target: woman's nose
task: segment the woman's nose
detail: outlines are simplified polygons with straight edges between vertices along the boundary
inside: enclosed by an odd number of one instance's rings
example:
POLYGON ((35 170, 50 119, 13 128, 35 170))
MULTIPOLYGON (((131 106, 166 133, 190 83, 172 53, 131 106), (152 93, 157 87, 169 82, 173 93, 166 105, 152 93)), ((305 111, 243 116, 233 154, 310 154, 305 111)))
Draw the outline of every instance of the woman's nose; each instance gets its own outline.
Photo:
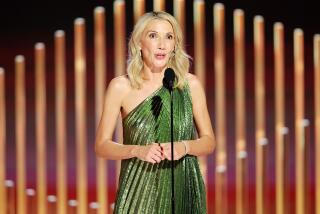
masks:
POLYGON ((160 49, 165 49, 165 40, 163 38, 159 38, 158 47, 160 49))

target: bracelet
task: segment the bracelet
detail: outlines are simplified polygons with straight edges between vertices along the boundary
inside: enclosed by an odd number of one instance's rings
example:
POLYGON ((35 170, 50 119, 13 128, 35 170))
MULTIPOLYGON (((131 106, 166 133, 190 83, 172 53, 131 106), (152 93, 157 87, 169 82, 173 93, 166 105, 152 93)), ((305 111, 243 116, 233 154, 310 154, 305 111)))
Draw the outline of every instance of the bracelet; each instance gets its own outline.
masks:
POLYGON ((185 152, 184 156, 188 154, 189 150, 189 145, 184 141, 181 142, 183 143, 185 148, 185 152))

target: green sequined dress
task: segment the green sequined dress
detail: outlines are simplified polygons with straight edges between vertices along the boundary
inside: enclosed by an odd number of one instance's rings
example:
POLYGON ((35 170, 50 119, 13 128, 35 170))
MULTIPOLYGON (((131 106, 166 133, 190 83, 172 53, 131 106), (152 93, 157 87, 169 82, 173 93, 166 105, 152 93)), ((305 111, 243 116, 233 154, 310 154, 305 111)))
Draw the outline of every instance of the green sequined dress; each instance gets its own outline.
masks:
MULTIPOLYGON (((126 159, 121 161, 121 169, 114 213, 123 213, 167 214, 171 213, 171 162, 166 159, 160 163, 154 164, 149 163, 136 158, 126 159)), ((146 145, 155 142, 163 143, 171 141, 170 132, 170 94, 166 88, 162 87, 154 92, 129 113, 123 120, 124 145, 146 145)), ((175 162, 174 176, 175 194, 175 214, 200 213, 206 213, 206 197, 204 183, 199 167, 197 157, 188 155, 175 162)), ((174 141, 189 140, 195 138, 195 130, 192 111, 192 105, 189 86, 186 84, 182 90, 178 89, 174 89, 173 94, 174 128, 174 141)))

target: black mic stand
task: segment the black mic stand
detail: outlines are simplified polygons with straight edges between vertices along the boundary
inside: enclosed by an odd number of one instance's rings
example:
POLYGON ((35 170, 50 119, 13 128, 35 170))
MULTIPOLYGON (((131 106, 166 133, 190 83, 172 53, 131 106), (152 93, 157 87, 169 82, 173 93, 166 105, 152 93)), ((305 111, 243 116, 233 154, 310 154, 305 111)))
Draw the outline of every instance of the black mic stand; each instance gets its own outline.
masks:
POLYGON ((169 91, 170 95, 170 106, 171 112, 170 110, 171 130, 171 164, 172 184, 171 182, 172 190, 172 199, 171 197, 172 203, 172 214, 176 213, 175 212, 175 206, 174 187, 174 154, 173 135, 173 87, 175 78, 175 74, 172 68, 168 68, 165 70, 163 82, 165 86, 169 91))
POLYGON ((171 118, 171 165, 172 183, 172 214, 176 213, 175 212, 175 205, 174 188, 174 153, 173 136, 173 91, 172 87, 169 88, 170 94, 170 100, 171 112, 170 110, 171 118))

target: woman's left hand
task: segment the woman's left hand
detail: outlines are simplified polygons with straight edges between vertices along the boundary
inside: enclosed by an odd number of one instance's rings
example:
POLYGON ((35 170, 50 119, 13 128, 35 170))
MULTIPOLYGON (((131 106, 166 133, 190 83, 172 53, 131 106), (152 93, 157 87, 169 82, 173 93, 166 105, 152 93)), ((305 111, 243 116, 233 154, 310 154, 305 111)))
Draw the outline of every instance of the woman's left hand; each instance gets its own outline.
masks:
MULTIPOLYGON (((174 142, 174 160, 178 160, 184 156, 185 156, 186 152, 184 143, 182 142, 174 142)), ((161 144, 160 144, 163 149, 163 153, 165 158, 169 160, 172 160, 171 155, 171 143, 163 143, 161 144)))

